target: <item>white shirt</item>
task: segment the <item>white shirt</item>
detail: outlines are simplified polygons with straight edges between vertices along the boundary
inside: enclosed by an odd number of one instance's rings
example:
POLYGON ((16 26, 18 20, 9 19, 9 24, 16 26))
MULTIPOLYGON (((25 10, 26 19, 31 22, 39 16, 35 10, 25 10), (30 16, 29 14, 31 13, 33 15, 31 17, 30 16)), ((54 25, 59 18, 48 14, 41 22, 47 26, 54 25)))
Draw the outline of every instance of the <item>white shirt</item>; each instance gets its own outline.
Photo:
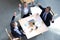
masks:
POLYGON ((25 9, 24 7, 24 15, 28 14, 28 10, 30 10, 26 7, 25 9))
POLYGON ((15 31, 19 34, 21 35, 21 32, 19 31, 17 25, 14 29, 14 31, 15 31))

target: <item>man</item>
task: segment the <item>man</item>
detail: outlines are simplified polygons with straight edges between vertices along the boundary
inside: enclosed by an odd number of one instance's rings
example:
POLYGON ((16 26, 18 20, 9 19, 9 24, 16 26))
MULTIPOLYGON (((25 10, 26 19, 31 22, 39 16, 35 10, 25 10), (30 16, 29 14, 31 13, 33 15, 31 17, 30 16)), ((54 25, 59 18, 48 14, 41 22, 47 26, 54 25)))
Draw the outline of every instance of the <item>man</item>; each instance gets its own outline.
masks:
POLYGON ((21 31, 17 25, 17 22, 14 21, 16 14, 16 13, 15 11, 11 21, 10 26, 11 26, 10 29, 11 27, 11 32, 13 36, 13 37, 18 38, 23 37, 21 36, 25 36, 24 35, 21 31))
POLYGON ((51 8, 52 7, 47 6, 49 7, 43 8, 40 4, 40 2, 38 5, 40 9, 41 7, 42 12, 40 16, 48 28, 49 25, 50 27, 50 21, 52 20, 52 16, 50 12, 51 8))
POLYGON ((25 2, 24 2, 21 8, 21 18, 24 18, 30 15, 31 15, 30 7, 27 6, 29 5, 25 2))

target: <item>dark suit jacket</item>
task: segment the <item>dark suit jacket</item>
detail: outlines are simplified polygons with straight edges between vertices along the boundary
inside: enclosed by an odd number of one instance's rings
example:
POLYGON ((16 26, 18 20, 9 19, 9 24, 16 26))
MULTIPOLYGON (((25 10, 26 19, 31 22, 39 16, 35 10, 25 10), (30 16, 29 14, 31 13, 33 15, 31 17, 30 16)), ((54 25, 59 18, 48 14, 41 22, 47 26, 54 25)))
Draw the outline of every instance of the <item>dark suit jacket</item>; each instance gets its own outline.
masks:
POLYGON ((52 16, 50 12, 47 14, 47 17, 45 21, 44 20, 42 17, 45 11, 45 8, 41 7, 43 6, 38 6, 42 9, 42 12, 40 16, 48 28, 49 25, 50 27, 50 21, 52 20, 52 16))
MULTIPOLYGON (((13 37, 15 37, 15 38, 23 36, 24 35, 19 35, 15 30, 14 32, 14 27, 12 25, 13 21, 14 23, 15 16, 13 16, 10 24, 11 34, 12 32, 13 37)), ((23 34, 20 29, 20 27, 18 27, 20 32, 23 34)))

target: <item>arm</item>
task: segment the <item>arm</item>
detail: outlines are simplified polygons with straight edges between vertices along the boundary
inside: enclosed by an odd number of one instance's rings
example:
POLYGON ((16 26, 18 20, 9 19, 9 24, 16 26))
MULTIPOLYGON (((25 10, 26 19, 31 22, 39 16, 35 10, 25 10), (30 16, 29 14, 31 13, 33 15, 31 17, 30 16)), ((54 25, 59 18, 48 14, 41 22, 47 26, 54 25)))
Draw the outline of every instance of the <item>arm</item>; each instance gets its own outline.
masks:
POLYGON ((13 16, 11 22, 14 21, 15 17, 16 16, 13 16))
POLYGON ((16 14, 16 12, 14 12, 14 14, 12 18, 11 22, 14 21, 16 14))
POLYGON ((54 15, 51 15, 50 20, 53 24, 54 23, 53 16, 54 15))
POLYGON ((39 5, 39 9, 40 7, 42 11, 43 10, 46 8, 43 8, 43 7, 39 5))
POLYGON ((21 9, 22 5, 19 3, 18 7, 18 11, 22 12, 21 11, 21 9))
POLYGON ((50 16, 48 17, 50 17, 50 21, 52 21, 52 17, 53 17, 50 12, 50 16))
POLYGON ((42 7, 40 3, 38 3, 39 9, 40 7, 42 11, 43 10, 46 9, 42 7))

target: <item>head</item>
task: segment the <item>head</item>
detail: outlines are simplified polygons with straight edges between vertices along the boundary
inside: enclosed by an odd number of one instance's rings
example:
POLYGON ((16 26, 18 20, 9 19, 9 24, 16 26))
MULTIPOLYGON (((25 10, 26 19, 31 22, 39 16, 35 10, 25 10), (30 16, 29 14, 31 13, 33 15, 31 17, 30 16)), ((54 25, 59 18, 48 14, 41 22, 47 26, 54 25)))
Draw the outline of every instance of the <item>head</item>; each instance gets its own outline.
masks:
POLYGON ((27 7, 28 5, 25 1, 24 3, 24 7, 27 7))
POLYGON ((45 12, 50 12, 51 8, 52 7, 47 6, 49 7, 46 7, 45 12))
POLYGON ((13 27, 17 26, 17 22, 12 22, 11 25, 13 27))

